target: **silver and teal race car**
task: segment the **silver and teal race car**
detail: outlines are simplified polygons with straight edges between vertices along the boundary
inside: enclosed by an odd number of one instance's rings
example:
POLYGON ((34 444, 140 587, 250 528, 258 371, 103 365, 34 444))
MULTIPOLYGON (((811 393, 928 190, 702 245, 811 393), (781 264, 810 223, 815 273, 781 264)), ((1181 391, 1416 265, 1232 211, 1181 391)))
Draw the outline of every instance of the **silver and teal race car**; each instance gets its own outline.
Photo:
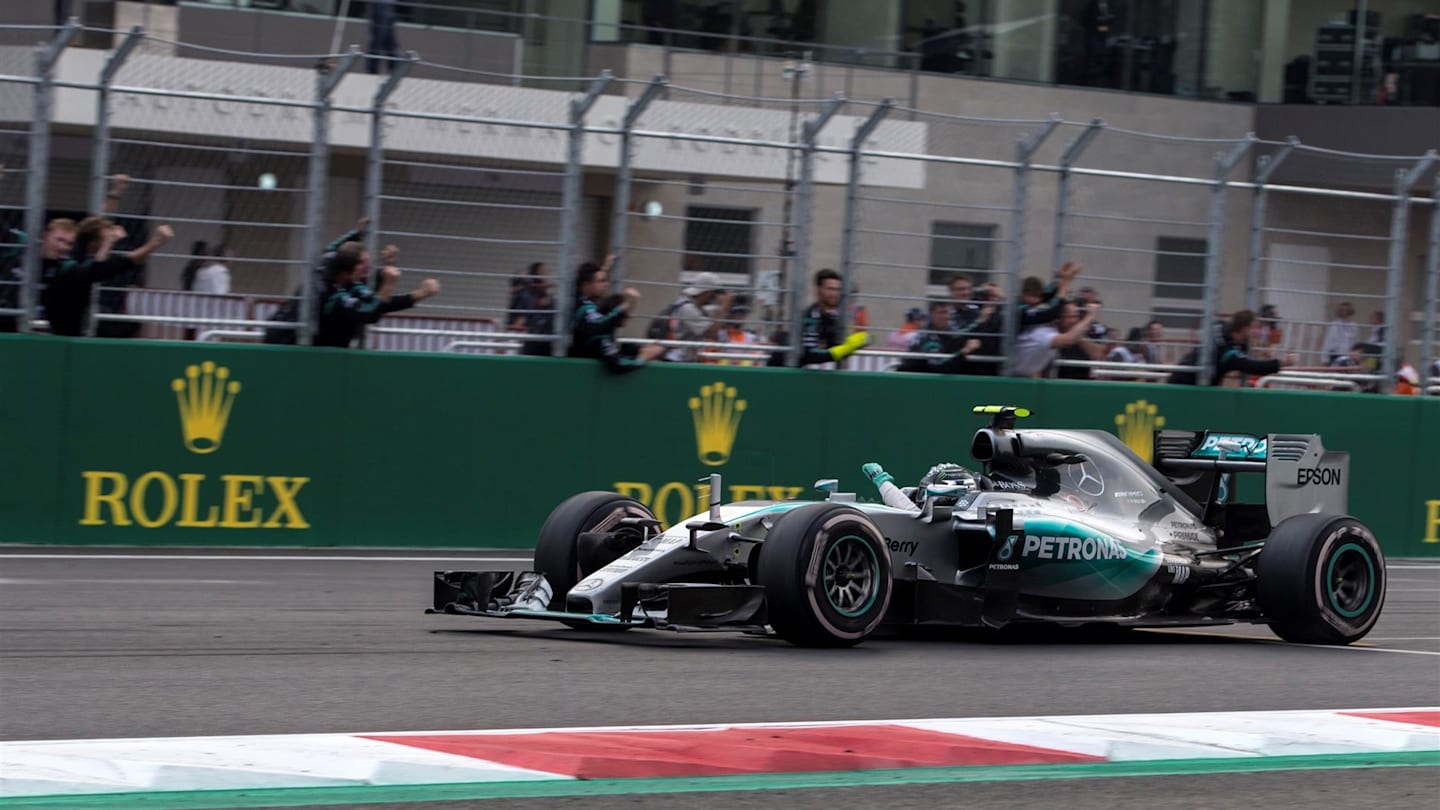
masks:
POLYGON ((588 629, 732 630, 776 635, 798 646, 855 645, 888 625, 998 627, 1020 623, 1146 627, 1266 623, 1279 638, 1297 643, 1348 644, 1366 636, 1380 616, 1386 589, 1385 559, 1373 531, 1347 513, 1348 453, 1325 450, 1319 435, 1160 430, 1154 434, 1155 460, 1148 464, 1110 433, 1094 430, 1017 429, 1029 410, 1010 406, 976 406, 990 421, 975 432, 970 448, 975 467, 941 463, 913 486, 900 486, 876 463, 862 469, 875 490, 864 499, 840 490, 836 478, 816 482, 825 500, 719 502, 720 476, 711 476, 709 509, 666 530, 642 503, 609 491, 580 492, 556 506, 538 533, 531 571, 437 571, 430 612, 551 621, 588 629))

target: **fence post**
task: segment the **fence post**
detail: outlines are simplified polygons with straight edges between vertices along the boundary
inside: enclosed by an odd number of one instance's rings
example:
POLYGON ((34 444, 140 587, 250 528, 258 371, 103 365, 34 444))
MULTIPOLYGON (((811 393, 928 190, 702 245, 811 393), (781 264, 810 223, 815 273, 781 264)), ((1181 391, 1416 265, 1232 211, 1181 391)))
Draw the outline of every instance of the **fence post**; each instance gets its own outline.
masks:
POLYGON ((81 27, 77 19, 72 17, 51 43, 37 46, 35 52, 36 81, 27 170, 24 226, 28 239, 24 259, 24 274, 21 291, 21 314, 18 327, 22 332, 30 332, 36 309, 38 285, 42 261, 43 235, 46 223, 46 194, 48 187, 48 174, 53 93, 54 68, 62 52, 79 34, 81 27))
POLYGON ((1247 309, 1258 312, 1262 304, 1259 293, 1262 257, 1264 249, 1263 239, 1265 218, 1268 205, 1268 181, 1279 166, 1300 143, 1298 138, 1290 136, 1285 144, 1272 155, 1262 155, 1258 160, 1258 172, 1254 179, 1254 188, 1247 260, 1245 303, 1247 309))
MULTIPOLYGON (((1060 160, 1056 202, 1056 215, 1052 256, 1052 267, 1061 266, 1065 238, 1066 216, 1066 208, 1068 201, 1070 170, 1081 154, 1106 125, 1103 119, 1096 118, 1085 129, 1069 143, 1060 160)), ((1007 298, 1014 305, 1015 298, 1007 298)), ((1010 291, 1011 296, 1016 291, 1010 291)))
POLYGON ((864 143, 894 107, 895 101, 886 97, 867 119, 857 126, 849 147, 849 161, 842 236, 840 267, 842 278, 842 297, 839 319, 840 328, 843 333, 847 326, 849 303, 854 277, 854 256, 858 207, 858 191, 863 159, 861 153, 864 143))
POLYGON ((311 282, 315 263, 319 257, 328 199, 329 118, 332 92, 360 56, 358 47, 352 45, 347 53, 332 67, 326 59, 317 66, 312 148, 308 168, 306 229, 303 242, 302 254, 307 263, 303 268, 301 308, 298 319, 300 332, 297 336, 297 345, 311 345, 317 324, 315 315, 316 303, 314 286, 311 282))
POLYGON ((667 81, 664 76, 656 76, 640 95, 629 103, 621 125, 620 148, 615 190, 611 253, 617 257, 610 276, 617 287, 624 283, 628 242, 629 209, 632 189, 632 153, 633 149, 632 130, 641 115, 648 106, 660 93, 667 81))
POLYGON ((568 351, 570 330, 569 326, 575 303, 573 299, 576 271, 573 266, 575 237, 581 217, 582 190, 581 183, 583 172, 581 153, 584 137, 584 120, 590 109, 614 77, 607 68, 593 81, 583 97, 571 101, 570 128, 567 143, 565 174, 563 178, 562 217, 559 260, 556 274, 557 294, 555 327, 558 333, 554 336, 557 355, 564 356, 568 351))
MULTIPOLYGON (((1019 139, 1016 146, 1017 164, 1014 175, 1014 187, 1010 247, 1005 285, 1007 301, 1018 301, 1019 283, 1023 270, 1023 244, 1027 221, 1028 195, 1031 164, 1035 153, 1052 132, 1061 125, 1063 119, 1053 114, 1041 128, 1019 139)), ((1019 307, 1012 305, 1001 307, 1001 354, 1003 358, 999 372, 1001 376, 1009 376, 1014 353, 1014 344, 1017 334, 1015 319, 1019 307)))
POLYGON ((1380 390, 1384 393, 1393 392, 1397 367, 1397 348, 1403 352, 1405 325, 1400 322, 1401 301, 1406 265, 1410 194, 1420 179, 1440 157, 1435 149, 1429 149, 1410 170, 1397 170, 1395 192, 1396 197, 1392 214, 1384 323, 1386 331, 1381 366, 1380 390))
POLYGON ((383 175, 384 141, 384 105, 420 57, 413 51, 408 51, 405 60, 391 63, 391 72, 377 90, 371 102, 369 142, 367 153, 364 195, 364 206, 365 216, 369 221, 364 240, 367 251, 374 262, 379 250, 379 227, 381 216, 381 198, 383 175))
MULTIPOLYGON (((845 102, 842 94, 836 93, 814 119, 804 122, 801 129, 799 186, 797 192, 796 233, 794 259, 789 268, 790 278, 784 280, 789 286, 790 306, 788 352, 790 366, 798 365, 802 343, 804 282, 809 273, 810 233, 813 202, 814 147, 819 133, 845 102)), ((847 304, 847 291, 842 287, 841 312, 847 304)))
POLYGON ((1198 378, 1201 385, 1208 384, 1214 369, 1214 356, 1210 349, 1213 325, 1217 315, 1220 281, 1222 276, 1226 199, 1229 188, 1229 175, 1257 141, 1254 133, 1247 133, 1244 139, 1235 145, 1228 153, 1217 155, 1217 165, 1214 185, 1212 191, 1204 277, 1203 313, 1198 348, 1196 355, 1199 367, 1198 378))
POLYGON ((144 36, 143 26, 135 25, 130 30, 125 39, 108 58, 101 72, 97 89, 96 121, 93 133, 91 176, 88 211, 98 215, 103 211, 109 170, 109 109, 110 85, 125 61, 144 36))
MULTIPOLYGON (((372 100, 370 115, 369 139, 366 160, 363 207, 364 215, 368 222, 364 235, 364 244, 373 266, 378 267, 379 252, 384 149, 384 105, 401 81, 419 59, 415 51, 407 51, 406 60, 397 60, 390 63, 390 72, 383 83, 379 86, 372 100)), ((359 347, 368 347, 370 334, 368 330, 360 330, 359 347)))
POLYGON ((1431 212, 1428 246, 1425 273, 1426 277, 1424 339, 1422 344, 1420 377, 1422 394, 1428 390, 1433 364, 1437 359, 1436 344, 1440 337, 1437 333, 1437 311, 1440 307, 1440 182, 1437 182, 1431 212))

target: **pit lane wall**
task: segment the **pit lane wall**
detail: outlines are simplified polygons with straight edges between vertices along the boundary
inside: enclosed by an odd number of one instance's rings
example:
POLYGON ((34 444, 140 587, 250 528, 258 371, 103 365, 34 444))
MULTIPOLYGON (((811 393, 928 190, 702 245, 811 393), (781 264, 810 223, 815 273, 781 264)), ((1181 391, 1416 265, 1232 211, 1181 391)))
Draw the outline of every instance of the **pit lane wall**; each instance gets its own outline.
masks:
POLYGON ((570 494, 587 489, 613 490, 641 498, 668 524, 705 507, 708 474, 722 473, 725 498, 821 498, 812 485, 820 477, 838 477, 844 490, 875 497, 859 467, 879 461, 901 482, 914 482, 936 461, 966 461, 972 432, 985 421, 969 412, 976 403, 1019 404, 1037 412, 1026 425, 1097 428, 1114 432, 1147 458, 1152 427, 1321 433, 1327 447, 1351 452, 1350 511, 1374 527, 1390 556, 1440 556, 1440 400, 1359 395, 1198 389, 1140 384, 1041 381, 705 366, 654 366, 624 377, 607 376, 595 362, 514 357, 484 358, 276 347, 0 336, 0 445, 4 454, 0 504, 0 543, 90 545, 528 547, 551 507, 570 494))

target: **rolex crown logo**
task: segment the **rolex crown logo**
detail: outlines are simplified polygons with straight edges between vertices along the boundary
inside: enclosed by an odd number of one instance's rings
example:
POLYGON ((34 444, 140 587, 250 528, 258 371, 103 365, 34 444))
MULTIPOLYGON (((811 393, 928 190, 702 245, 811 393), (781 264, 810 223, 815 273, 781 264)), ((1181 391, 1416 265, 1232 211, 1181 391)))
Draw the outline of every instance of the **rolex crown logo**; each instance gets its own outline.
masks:
POLYGON ((185 377, 174 379, 170 385, 176 393, 185 448, 198 454, 207 454, 219 449, 234 400, 241 388, 240 383, 229 379, 229 368, 217 367, 213 361, 206 361, 200 365, 187 366, 185 377))
POLYGON ((1157 415, 1158 406, 1143 399, 1126 405, 1124 413, 1115 415, 1118 437, 1138 456, 1148 463, 1153 460, 1153 431, 1165 425, 1165 417, 1157 415))
POLYGON ((700 396, 690 398, 689 404, 694 423, 699 461, 708 466, 720 466, 728 461, 743 413, 747 405, 745 400, 736 398, 737 390, 719 382, 700 388, 700 396))

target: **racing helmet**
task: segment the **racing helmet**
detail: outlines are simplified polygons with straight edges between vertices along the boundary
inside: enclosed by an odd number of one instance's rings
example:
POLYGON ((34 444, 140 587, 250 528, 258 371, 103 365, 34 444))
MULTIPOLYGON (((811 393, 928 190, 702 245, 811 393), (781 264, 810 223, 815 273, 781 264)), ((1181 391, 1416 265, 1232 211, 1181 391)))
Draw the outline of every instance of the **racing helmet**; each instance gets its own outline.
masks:
MULTIPOLYGON (((978 490, 978 481, 976 475, 971 471, 959 465, 951 463, 940 463, 932 467, 921 479, 917 492, 917 496, 924 498, 926 487, 935 484, 959 485, 967 492, 978 490)), ((953 502, 958 499, 952 496, 947 496, 936 503, 953 502)))

